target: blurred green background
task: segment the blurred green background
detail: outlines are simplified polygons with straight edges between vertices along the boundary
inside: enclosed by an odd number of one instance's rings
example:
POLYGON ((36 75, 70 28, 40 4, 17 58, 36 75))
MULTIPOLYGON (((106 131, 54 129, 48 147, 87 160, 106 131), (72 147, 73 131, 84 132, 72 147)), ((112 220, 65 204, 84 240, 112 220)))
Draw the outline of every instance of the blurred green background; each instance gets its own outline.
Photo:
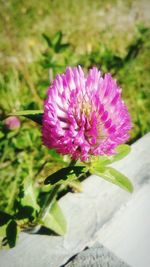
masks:
POLYGON ((67 65, 82 65, 86 70, 94 65, 101 69, 104 72, 110 72, 118 81, 123 90, 123 96, 126 103, 132 116, 133 126, 129 143, 132 143, 142 136, 150 130, 149 112, 150 100, 149 94, 150 90, 150 15, 149 17, 150 4, 150 0, 129 0, 125 1, 109 0, 105 1, 99 0, 65 0, 61 1, 57 0, 42 0, 44 1, 30 0, 25 1, 19 0, 0 0, 0 7, 0 115, 1 119, 0 130, 0 209, 10 212, 13 206, 14 200, 20 185, 25 178, 30 179, 39 185, 46 176, 62 166, 61 156, 59 156, 53 151, 49 151, 42 145, 41 140, 40 127, 24 118, 21 118, 21 128, 14 130, 7 130, 3 120, 7 114, 18 110, 31 109, 41 109, 46 93, 47 87, 58 72, 63 72, 67 65))

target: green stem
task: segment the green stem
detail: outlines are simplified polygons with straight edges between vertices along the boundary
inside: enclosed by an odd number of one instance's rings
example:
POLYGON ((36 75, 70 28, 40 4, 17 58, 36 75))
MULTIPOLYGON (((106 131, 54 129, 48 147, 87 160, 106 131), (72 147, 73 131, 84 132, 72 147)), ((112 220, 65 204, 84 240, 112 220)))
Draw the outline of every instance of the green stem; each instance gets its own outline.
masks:
POLYGON ((76 164, 76 160, 73 160, 73 158, 70 162, 68 167, 74 166, 76 164))
MULTIPOLYGON (((47 199, 46 199, 41 211, 39 215, 39 216, 38 220, 40 221, 49 210, 53 199, 55 198, 61 186, 61 185, 58 184, 54 186, 53 187, 47 199)), ((75 160, 71 160, 70 165, 69 163, 69 167, 73 166, 77 163, 76 162, 75 160)))

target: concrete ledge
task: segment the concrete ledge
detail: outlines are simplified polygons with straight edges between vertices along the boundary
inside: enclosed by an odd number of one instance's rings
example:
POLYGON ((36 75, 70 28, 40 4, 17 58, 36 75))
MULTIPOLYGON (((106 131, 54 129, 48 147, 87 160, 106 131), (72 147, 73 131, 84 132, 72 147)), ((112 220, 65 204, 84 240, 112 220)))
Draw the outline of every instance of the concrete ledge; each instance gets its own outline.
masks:
POLYGON ((118 258, 110 251, 103 246, 98 243, 97 242, 94 246, 89 249, 87 249, 78 254, 73 260, 64 266, 60 266, 63 267, 109 267, 107 266, 114 267, 129 267, 129 265, 128 265, 118 258))
POLYGON ((141 187, 141 188, 132 198, 115 213, 111 220, 106 223, 97 233, 94 240, 91 242, 93 243, 96 241, 100 242, 129 264, 134 267, 150 267, 150 256, 149 252, 150 248, 150 181, 141 187))

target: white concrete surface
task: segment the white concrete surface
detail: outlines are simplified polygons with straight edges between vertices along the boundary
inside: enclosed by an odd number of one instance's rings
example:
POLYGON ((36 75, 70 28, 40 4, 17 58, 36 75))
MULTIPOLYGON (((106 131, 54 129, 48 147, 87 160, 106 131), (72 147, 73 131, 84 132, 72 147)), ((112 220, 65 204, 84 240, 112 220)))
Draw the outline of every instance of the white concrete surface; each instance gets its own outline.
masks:
POLYGON ((102 227, 98 232, 96 236, 94 241, 98 241, 115 253, 119 257, 129 264, 134 267, 150 267, 150 183, 146 183, 148 184, 143 185, 141 189, 132 197, 130 201, 125 204, 111 219, 111 220, 102 227))

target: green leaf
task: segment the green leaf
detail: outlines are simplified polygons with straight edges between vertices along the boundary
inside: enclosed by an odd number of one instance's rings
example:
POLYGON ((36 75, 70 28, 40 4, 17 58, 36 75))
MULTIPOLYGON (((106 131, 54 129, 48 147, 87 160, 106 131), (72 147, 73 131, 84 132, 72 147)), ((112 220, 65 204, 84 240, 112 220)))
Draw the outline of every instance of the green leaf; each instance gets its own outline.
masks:
POLYGON ((47 228, 51 230, 60 235, 64 235, 66 232, 67 227, 66 226, 66 221, 63 214, 61 209, 57 201, 55 201, 51 206, 49 211, 43 216, 40 223, 47 228))
POLYGON ((28 218, 30 219, 32 216, 34 210, 33 207, 29 206, 22 206, 24 207, 20 207, 18 212, 15 214, 15 218, 18 220, 20 220, 28 218))
POLYGON ((56 32, 56 33, 53 38, 52 42, 53 46, 56 46, 61 43, 61 41, 63 36, 61 31, 60 31, 56 32))
POLYGON ((11 220, 6 229, 6 235, 8 243, 10 248, 13 248, 15 246, 17 237, 17 224, 15 220, 11 220))
POLYGON ((52 43, 49 37, 44 33, 42 35, 43 37, 46 41, 49 47, 52 47, 52 43))
POLYGON ((69 43, 64 43, 66 44, 57 44, 55 47, 55 51, 58 53, 65 51, 69 46, 69 43))
POLYGON ((41 125, 42 124, 42 120, 43 110, 25 110, 23 111, 19 111, 9 114, 9 116, 23 116, 28 118, 37 123, 41 125))
POLYGON ((39 211, 40 208, 38 204, 37 203, 37 199, 36 192, 33 187, 32 183, 27 184, 29 183, 27 183, 24 188, 24 195, 22 199, 21 200, 21 204, 24 206, 30 206, 34 209, 38 211, 39 211))
POLYGON ((113 163, 113 162, 121 160, 123 158, 128 155, 131 150, 130 146, 125 144, 121 145, 119 145, 116 149, 116 154, 111 156, 97 156, 91 157, 91 165, 96 167, 97 168, 104 168, 104 166, 106 166, 113 163))
POLYGON ((0 227, 0 243, 2 240, 6 235, 6 225, 4 225, 0 227))
POLYGON ((93 156, 92 158, 91 156, 90 166, 91 164, 90 168, 96 168, 100 170, 103 170, 106 165, 111 164, 111 162, 110 157, 106 156, 93 156))
POLYGON ((33 144, 29 130, 29 129, 26 131, 20 131, 20 132, 17 138, 13 138, 12 141, 13 144, 15 148, 20 149, 25 149, 30 147, 31 149, 33 146, 33 144))
POLYGON ((58 161, 64 163, 62 155, 60 155, 60 154, 56 152, 57 151, 53 149, 49 149, 48 152, 54 161, 58 161))
POLYGON ((103 170, 105 171, 100 171, 97 169, 92 168, 92 172, 91 170, 89 171, 93 174, 95 174, 99 176, 112 183, 117 185, 125 190, 129 192, 132 192, 133 190, 133 186, 129 179, 123 174, 111 167, 107 167, 103 170))
POLYGON ((8 223, 12 218, 12 216, 2 211, 0 211, 0 226, 2 226, 8 223))
POLYGON ((129 154, 131 150, 131 147, 130 146, 126 144, 121 144, 123 145, 119 145, 116 149, 116 153, 113 157, 112 155, 112 162, 120 160, 129 154))
POLYGON ((22 207, 23 208, 25 209, 23 210, 29 214, 31 212, 31 208, 34 214, 35 212, 38 211, 39 211, 40 208, 37 202, 37 198, 39 193, 39 189, 35 188, 32 181, 31 182, 30 176, 29 178, 25 172, 26 179, 21 183, 19 187, 19 191, 16 199, 15 200, 14 207, 16 211, 17 212, 21 211, 22 207))
POLYGON ((77 179, 79 175, 80 175, 85 172, 84 171, 85 167, 83 166, 72 166, 64 168, 63 168, 54 173, 47 177, 45 181, 44 180, 44 184, 49 184, 53 185, 57 183, 61 184, 62 183, 68 180, 68 179, 70 180, 77 179))
POLYGON ((4 225, 0 227, 0 248, 2 248, 2 247, 7 245, 6 231, 6 226, 8 225, 4 225))
POLYGON ((1 130, 0 132, 0 139, 1 139, 5 136, 3 132, 1 130))

